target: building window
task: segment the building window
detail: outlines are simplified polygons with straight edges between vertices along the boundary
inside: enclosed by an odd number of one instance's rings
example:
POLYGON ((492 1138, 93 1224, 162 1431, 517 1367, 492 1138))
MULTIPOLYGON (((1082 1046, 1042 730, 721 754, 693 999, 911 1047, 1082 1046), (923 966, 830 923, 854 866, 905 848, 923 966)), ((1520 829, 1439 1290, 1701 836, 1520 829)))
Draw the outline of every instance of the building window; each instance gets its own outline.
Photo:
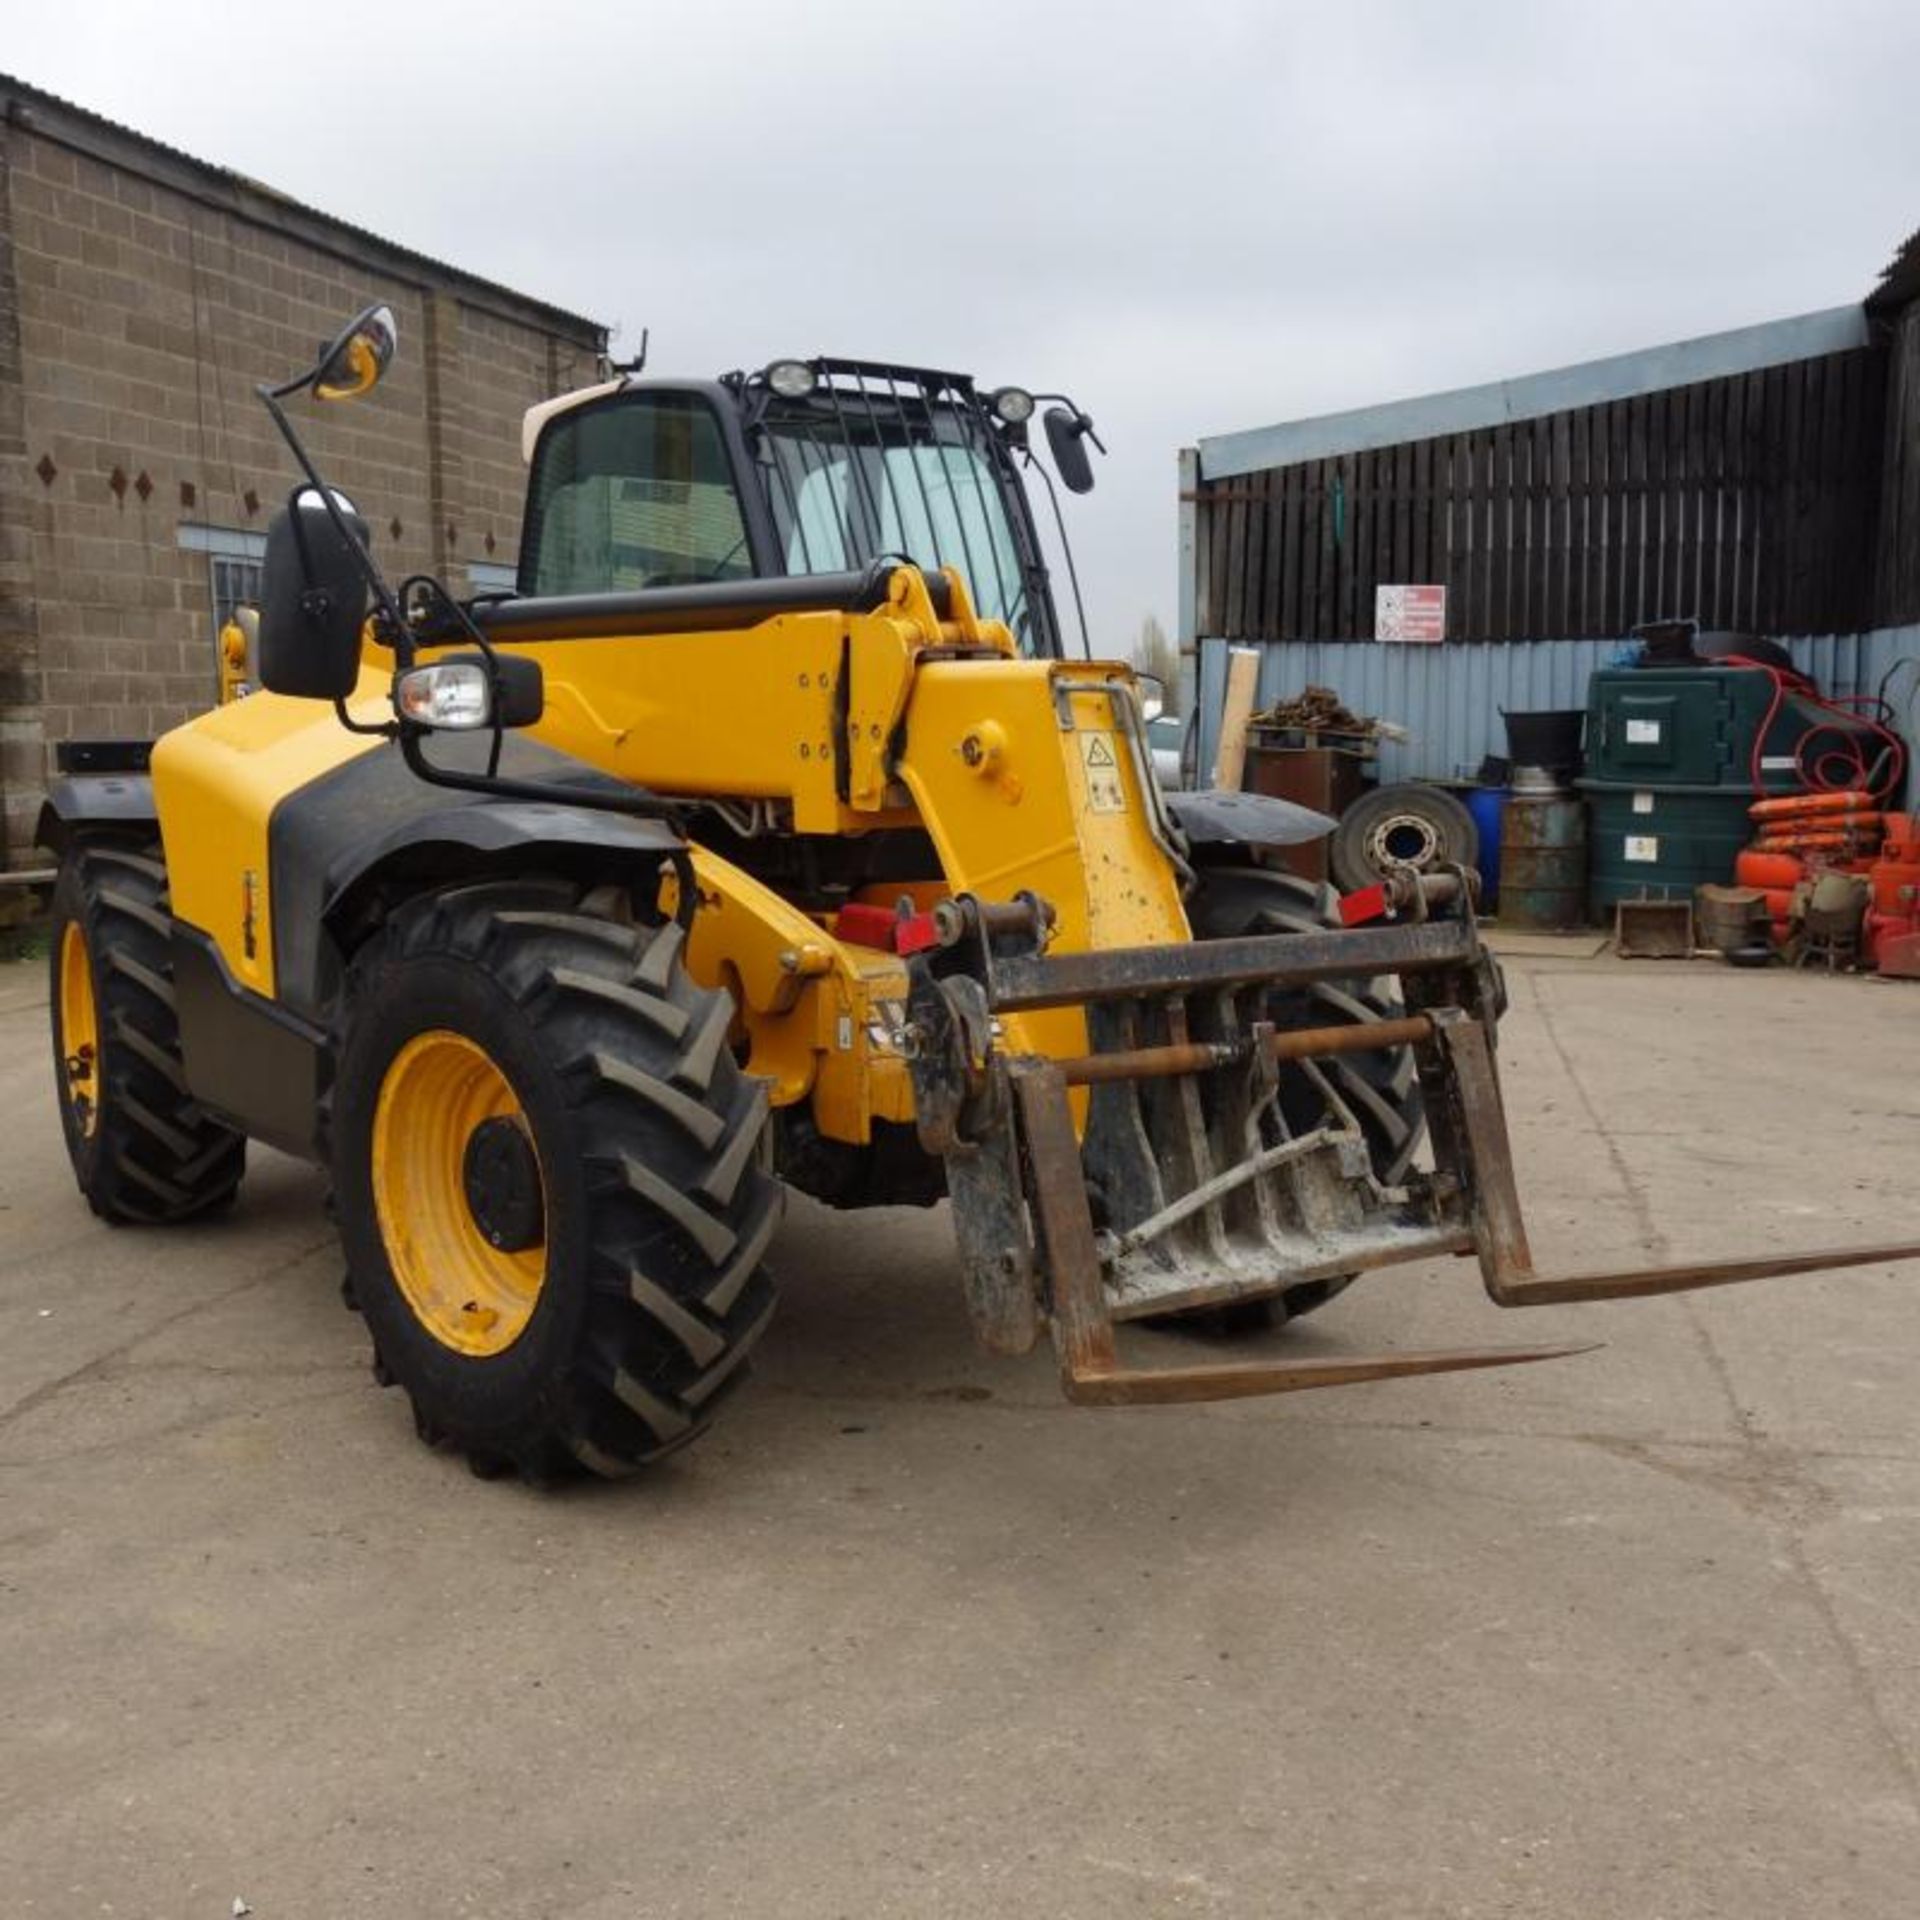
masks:
POLYGON ((517 583, 516 567, 490 562, 469 561, 465 568, 471 592, 476 595, 515 592, 517 583))
POLYGON ((179 544, 182 549, 207 554, 211 631, 215 640, 237 605, 258 602, 265 545, 264 535, 238 529, 193 525, 179 528, 179 544))

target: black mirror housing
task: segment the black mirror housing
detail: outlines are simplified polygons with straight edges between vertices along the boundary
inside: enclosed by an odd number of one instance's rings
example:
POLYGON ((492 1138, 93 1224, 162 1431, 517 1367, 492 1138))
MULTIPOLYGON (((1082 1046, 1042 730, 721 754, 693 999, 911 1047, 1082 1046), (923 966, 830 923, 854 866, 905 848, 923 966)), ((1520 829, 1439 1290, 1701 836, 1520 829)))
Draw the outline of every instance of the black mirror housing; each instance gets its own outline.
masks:
POLYGON ((1047 409, 1044 415, 1044 424, 1054 464, 1064 485, 1075 495, 1084 495, 1094 488, 1094 476, 1086 442, 1092 423, 1087 417, 1069 408, 1055 406, 1047 409))
MULTIPOLYGON (((268 691, 306 698, 339 700, 352 693, 358 678, 362 628, 368 607, 368 582, 363 562, 312 489, 302 489, 270 522, 262 574, 257 658, 260 684, 268 691)), ((343 506, 343 516, 364 551, 369 529, 358 514, 343 506)))

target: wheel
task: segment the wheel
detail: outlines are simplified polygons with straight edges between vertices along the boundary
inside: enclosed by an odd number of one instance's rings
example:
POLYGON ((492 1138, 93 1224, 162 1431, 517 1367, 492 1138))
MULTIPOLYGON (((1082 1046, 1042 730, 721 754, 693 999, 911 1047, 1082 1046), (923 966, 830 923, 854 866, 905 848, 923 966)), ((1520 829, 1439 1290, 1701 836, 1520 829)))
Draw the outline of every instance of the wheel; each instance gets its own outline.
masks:
POLYGON ((244 1171, 245 1138, 207 1114, 188 1090, 181 1052, 171 964, 169 903, 165 869, 155 847, 93 840, 75 845, 62 862, 52 901, 49 1004, 53 1055, 63 1131, 78 1186, 94 1213, 110 1223, 170 1224, 196 1217, 232 1201, 244 1171))
POLYGON ((515 1471, 540 1484, 584 1470, 616 1478, 684 1443, 710 1423, 772 1315, 775 1292, 761 1261, 780 1217, 781 1192, 758 1158, 768 1112, 765 1088, 742 1074, 726 1044, 733 1003, 687 976, 678 926, 634 924, 617 892, 538 881, 478 885, 427 896, 399 911, 351 965, 330 1124, 335 1204, 347 1261, 349 1298, 368 1319, 378 1377, 407 1391, 422 1439, 462 1450, 480 1474, 515 1471))
POLYGON ((1329 862, 1335 879, 1346 892, 1375 884, 1397 865, 1426 872, 1442 865, 1474 866, 1479 852, 1478 828, 1465 804, 1445 789, 1418 783, 1398 783, 1372 789, 1343 812, 1329 845, 1329 862))
MULTIPOLYGON (((1208 940, 1254 934, 1321 932, 1341 926, 1335 890, 1285 873, 1255 868, 1203 868, 1198 889, 1187 903, 1194 936, 1208 940)), ((1412 1164, 1424 1127, 1419 1085, 1410 1049, 1330 1056, 1316 1065, 1351 1111, 1367 1139, 1375 1172, 1384 1184, 1399 1185, 1412 1164)), ((1273 992, 1265 1014, 1282 1028, 1356 1024, 1401 1017, 1402 1008, 1385 980, 1350 979, 1273 992)), ((1301 1282, 1273 1298, 1243 1301, 1189 1315, 1168 1316, 1205 1331, 1233 1335, 1304 1316, 1336 1297, 1350 1282, 1350 1276, 1301 1282)), ((1279 1104, 1290 1131, 1308 1132, 1328 1119, 1327 1097, 1305 1066, 1293 1062, 1280 1067, 1279 1104)))

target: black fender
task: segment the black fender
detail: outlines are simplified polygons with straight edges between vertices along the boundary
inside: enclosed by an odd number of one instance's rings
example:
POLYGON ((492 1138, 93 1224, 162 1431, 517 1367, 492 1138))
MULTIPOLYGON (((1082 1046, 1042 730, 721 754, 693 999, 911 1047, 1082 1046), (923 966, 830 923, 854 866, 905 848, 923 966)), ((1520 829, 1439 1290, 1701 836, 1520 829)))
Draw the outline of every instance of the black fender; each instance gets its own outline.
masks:
MULTIPOLYGON (((325 1022, 345 961, 379 899, 400 891, 535 868, 593 882, 625 881, 648 893, 656 886, 661 863, 686 851, 681 834, 661 819, 554 801, 499 797, 438 787, 414 775, 395 748, 382 745, 280 801, 269 824, 270 904, 277 1001, 294 1013, 325 1022)), ((582 792, 633 793, 635 789, 570 756, 525 740, 510 740, 499 769, 502 778, 555 784, 582 792)))
POLYGON ((63 859, 75 835, 90 830, 149 830, 157 834, 158 820, 150 775, 143 773, 103 773, 64 774, 53 783, 40 810, 33 839, 63 859))
POLYGON ((1310 843, 1331 833, 1337 824, 1332 818, 1292 801, 1266 795, 1226 790, 1175 790, 1165 794, 1168 809, 1191 845, 1235 843, 1251 846, 1296 846, 1310 843))

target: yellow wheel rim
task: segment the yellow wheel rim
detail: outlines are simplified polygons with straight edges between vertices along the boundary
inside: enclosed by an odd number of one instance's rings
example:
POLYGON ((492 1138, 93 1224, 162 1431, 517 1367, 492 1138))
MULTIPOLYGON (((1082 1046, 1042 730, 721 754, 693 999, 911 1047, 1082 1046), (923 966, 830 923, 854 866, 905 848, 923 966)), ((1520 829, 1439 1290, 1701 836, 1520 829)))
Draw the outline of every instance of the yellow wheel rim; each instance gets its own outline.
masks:
POLYGON ((98 1017, 90 958, 84 933, 78 922, 68 921, 61 932, 58 973, 58 1010, 63 1096, 84 1137, 91 1137, 97 1126, 100 1070, 98 1017))
MULTIPOLYGON (((414 1037, 395 1056, 384 1075, 376 1106, 372 1138, 372 1188, 380 1229, 392 1272, 417 1319, 440 1343, 462 1354, 491 1357, 508 1349, 524 1331, 535 1309, 547 1271, 544 1226, 537 1244, 512 1250, 491 1243, 468 1199, 469 1145, 484 1122, 506 1120, 530 1133, 520 1102, 504 1073, 478 1044, 451 1030, 432 1030, 414 1037)), ((544 1180, 535 1167, 544 1221, 544 1180)))

